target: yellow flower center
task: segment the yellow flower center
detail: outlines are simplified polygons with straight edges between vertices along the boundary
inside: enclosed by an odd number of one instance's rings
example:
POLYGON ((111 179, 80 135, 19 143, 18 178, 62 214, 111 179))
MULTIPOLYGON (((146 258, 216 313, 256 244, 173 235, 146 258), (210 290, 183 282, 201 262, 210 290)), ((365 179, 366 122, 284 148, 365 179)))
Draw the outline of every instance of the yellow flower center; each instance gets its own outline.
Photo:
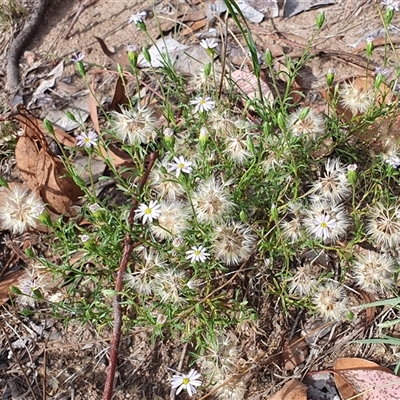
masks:
POLYGON ((178 166, 179 169, 183 169, 184 168, 184 164, 183 163, 179 163, 178 166))
POLYGON ((190 379, 186 377, 184 378, 183 378, 182 382, 185 386, 186 385, 190 383, 190 379))
POLYGON ((322 227, 320 228, 324 228, 324 229, 328 227, 327 223, 325 222, 321 222, 320 226, 322 227))
POLYGON ((149 213, 150 215, 152 211, 151 208, 147 208, 145 211, 145 214, 149 215, 149 213))

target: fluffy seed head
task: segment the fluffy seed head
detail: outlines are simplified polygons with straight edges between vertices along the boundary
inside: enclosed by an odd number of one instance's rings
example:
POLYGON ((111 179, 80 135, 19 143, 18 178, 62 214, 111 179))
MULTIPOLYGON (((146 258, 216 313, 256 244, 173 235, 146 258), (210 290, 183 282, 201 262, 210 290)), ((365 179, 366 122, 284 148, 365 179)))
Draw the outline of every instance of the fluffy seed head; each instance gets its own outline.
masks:
POLYGON ((143 247, 139 247, 135 253, 137 253, 135 268, 134 272, 127 273, 123 276, 127 287, 131 288, 140 294, 147 295, 151 295, 158 285, 155 277, 158 270, 164 267, 164 263, 161 258, 159 253, 152 248, 149 250, 143 247))
POLYGON ((394 271, 395 273, 394 261, 388 254, 381 254, 371 251, 365 252, 367 253, 358 254, 352 267, 353 275, 356 285, 366 292, 375 293, 379 292, 383 293, 394 286, 394 271))
POLYGON ((140 107, 136 109, 132 108, 121 108, 121 113, 114 111, 112 112, 113 116, 113 124, 115 132, 122 142, 133 145, 143 143, 148 143, 154 140, 156 136, 155 125, 156 120, 152 116, 153 112, 145 107, 141 108, 140 107))
POLYGON ((314 272, 315 267, 308 263, 303 264, 305 265, 300 266, 294 276, 289 279, 289 293, 293 293, 301 297, 305 296, 309 296, 315 289, 317 285, 317 280, 315 279, 314 272))
POLYGON ((298 119, 305 108, 300 108, 293 112, 290 116, 288 120, 287 125, 288 129, 292 132, 294 136, 304 136, 308 140, 316 140, 324 133, 325 129, 324 123, 324 119, 321 115, 316 113, 313 109, 310 109, 306 117, 302 119, 298 119))
POLYGON ((323 318, 328 321, 332 320, 337 321, 343 320, 346 315, 348 311, 348 302, 345 289, 337 282, 333 281, 328 281, 325 285, 320 287, 317 291, 313 297, 312 301, 318 313, 320 313, 323 318))
POLYGON ((359 113, 364 113, 372 106, 374 99, 374 93, 372 88, 362 87, 363 86, 357 87, 355 86, 354 81, 350 83, 341 83, 339 91, 340 103, 346 108, 348 108, 355 116, 359 113))
POLYGON ((185 272, 172 268, 163 268, 157 272, 156 276, 157 284, 155 291, 156 295, 159 296, 162 302, 178 305, 178 304, 186 302, 185 298, 182 295, 182 290, 186 284, 185 279, 185 272))
POLYGON ((201 222, 216 223, 231 210, 234 204, 230 200, 224 184, 219 182, 212 176, 207 180, 199 184, 192 198, 193 205, 197 218, 201 222))
POLYGON ((185 194, 185 191, 183 187, 173 176, 173 175, 167 172, 168 164, 168 159, 164 158, 161 162, 157 162, 155 166, 151 171, 149 178, 151 188, 157 192, 159 198, 166 198, 171 200, 175 200, 185 194))
POLYGON ((256 236, 252 234, 250 228, 243 223, 231 221, 227 223, 217 226, 215 230, 215 235, 213 243, 213 250, 215 258, 223 262, 228 265, 237 265, 250 257, 255 248, 256 236))
POLYGON ((188 225, 187 219, 188 215, 187 208, 188 210, 187 204, 180 201, 174 201, 164 200, 159 203, 161 207, 160 209, 161 213, 158 219, 158 223, 151 225, 151 230, 156 237, 161 240, 168 239, 172 239, 181 236, 183 232, 187 229, 188 225))
POLYGON ((369 212, 370 217, 367 223, 367 233, 375 243, 383 248, 392 248, 400 244, 400 208, 396 205, 385 207, 382 203, 378 203, 372 207, 369 212))
POLYGON ((0 206, 0 228, 4 230, 9 230, 14 234, 21 234, 31 227, 35 228, 37 226, 38 218, 42 213, 44 209, 44 204, 39 196, 20 185, 15 185, 4 192, 0 206))
POLYGON ((200 358, 202 369, 205 370, 210 378, 212 386, 217 387, 223 384, 221 387, 216 390, 217 398, 223 400, 243 400, 246 392, 246 385, 236 377, 238 363, 240 356, 241 350, 238 346, 238 339, 233 333, 219 337, 208 349, 206 354, 200 358))
POLYGON ((246 139, 247 133, 243 133, 245 134, 227 135, 224 141, 225 143, 225 150, 222 152, 233 162, 239 165, 243 165, 251 155, 250 150, 249 152, 248 145, 246 139))
POLYGON ((37 301, 35 298, 35 291, 39 291, 43 296, 43 292, 48 286, 49 282, 45 272, 40 270, 40 268, 34 267, 29 271, 25 271, 27 272, 19 279, 17 286, 23 294, 18 295, 16 301, 23 306, 34 307, 37 301))
POLYGON ((313 191, 325 198, 335 203, 344 200, 348 198, 351 193, 350 186, 347 177, 347 172, 345 168, 341 166, 339 159, 328 159, 325 165, 325 171, 322 176, 314 183, 313 187, 313 191))

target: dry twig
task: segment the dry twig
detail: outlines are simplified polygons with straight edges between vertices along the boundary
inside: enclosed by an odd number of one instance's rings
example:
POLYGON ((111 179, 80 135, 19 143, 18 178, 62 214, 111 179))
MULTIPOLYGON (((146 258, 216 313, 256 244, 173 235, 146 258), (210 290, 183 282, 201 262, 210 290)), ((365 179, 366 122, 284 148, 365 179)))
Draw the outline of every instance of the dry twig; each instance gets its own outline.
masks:
MULTIPOLYGON (((115 290, 116 294, 113 299, 113 314, 114 320, 112 341, 110 347, 110 363, 107 375, 102 400, 111 400, 113 391, 114 378, 117 364, 118 350, 121 337, 122 317, 122 310, 120 302, 121 298, 120 294, 123 284, 123 277, 126 270, 130 255, 134 248, 141 244, 140 242, 134 244, 130 234, 126 233, 124 240, 124 244, 123 253, 116 279, 115 290)), ((128 219, 128 225, 133 225, 135 213, 138 205, 138 197, 142 191, 144 186, 148 179, 152 167, 158 156, 158 152, 150 153, 148 165, 144 174, 138 185, 138 196, 133 199, 130 213, 128 219)))

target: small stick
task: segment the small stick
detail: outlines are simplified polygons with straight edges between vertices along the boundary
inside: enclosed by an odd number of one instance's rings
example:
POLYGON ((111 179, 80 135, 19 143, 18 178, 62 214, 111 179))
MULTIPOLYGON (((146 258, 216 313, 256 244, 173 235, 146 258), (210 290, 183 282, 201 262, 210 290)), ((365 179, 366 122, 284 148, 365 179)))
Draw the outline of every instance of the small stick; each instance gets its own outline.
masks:
MULTIPOLYGON (((110 362, 107 374, 102 400, 111 400, 113 392, 113 386, 117 363, 118 350, 121 337, 122 317, 122 308, 120 303, 121 297, 120 293, 123 285, 123 277, 126 270, 130 255, 133 249, 141 244, 141 242, 133 243, 130 233, 126 233, 124 240, 124 246, 123 253, 117 275, 115 289, 116 294, 113 299, 113 315, 114 319, 112 340, 110 346, 110 362)), ((150 154, 148 164, 145 172, 138 185, 138 196, 142 191, 144 186, 148 179, 151 170, 154 163, 158 157, 158 153, 157 151, 150 154)), ((132 226, 134 221, 135 211, 138 205, 138 197, 135 197, 132 201, 132 205, 128 219, 129 226, 132 226)))

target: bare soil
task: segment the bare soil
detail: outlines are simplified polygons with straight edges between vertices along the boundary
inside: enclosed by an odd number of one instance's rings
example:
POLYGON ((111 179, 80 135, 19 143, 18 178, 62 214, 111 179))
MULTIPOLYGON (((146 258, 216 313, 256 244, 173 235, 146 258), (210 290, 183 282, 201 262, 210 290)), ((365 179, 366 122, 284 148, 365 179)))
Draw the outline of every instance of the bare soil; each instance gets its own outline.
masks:
MULTIPOLYGON (((106 327, 100 330, 87 324, 83 326, 73 323, 67 324, 36 313, 25 317, 20 314, 17 306, 7 303, 0 311, 0 393, 3 399, 55 399, 93 400, 101 398, 109 359, 110 330, 106 327)), ((31 73, 28 58, 21 57, 21 74, 31 86, 22 88, 26 105, 40 81, 61 59, 65 60, 64 77, 71 77, 70 84, 85 88, 75 73, 75 68, 70 59, 75 51, 85 53, 85 62, 93 65, 92 69, 115 66, 100 48, 95 36, 102 38, 112 50, 124 49, 130 44, 141 46, 148 44, 145 35, 133 25, 127 25, 129 16, 143 10, 150 11, 145 23, 151 36, 156 38, 160 35, 153 12, 153 1, 100 0, 84 10, 77 20, 68 39, 64 38, 75 12, 84 1, 51 0, 44 19, 27 49, 34 54, 37 68, 31 73)), ((314 56, 302 72, 299 84, 306 89, 310 102, 318 101, 317 89, 323 88, 328 68, 335 68, 338 80, 364 72, 367 63, 363 46, 366 36, 375 35, 381 26, 373 0, 337 0, 337 4, 325 7, 326 25, 312 46, 314 56)), ((262 294, 263 283, 269 278, 261 276, 257 282, 253 282, 253 297, 248 300, 260 316, 256 324, 238 328, 236 334, 244 362, 258 361, 260 367, 243 377, 248 389, 246 399, 265 399, 279 388, 292 373, 283 370, 280 357, 294 325, 297 333, 309 322, 304 314, 298 317, 296 309, 284 314, 279 299, 262 294)), ((119 360, 114 399, 144 399, 153 400, 170 398, 169 368, 176 368, 182 356, 184 369, 189 369, 190 349, 172 336, 152 341, 149 332, 139 327, 124 334, 119 354, 119 360)), ((346 344, 352 339, 363 335, 363 320, 356 319, 352 324, 337 327, 334 335, 329 340, 329 335, 316 343, 314 351, 295 372, 299 376, 310 370, 330 369, 334 359, 340 356, 365 356, 391 368, 397 360, 384 348, 370 349, 370 353, 360 354, 360 346, 346 344)), ((286 54, 295 54, 303 51, 315 28, 316 15, 322 9, 314 9, 288 19, 281 18, 266 19, 260 24, 249 23, 260 53, 273 44, 281 46, 286 54)), ((157 10, 168 10, 186 3, 195 7, 208 7, 212 0, 178 2, 157 2, 157 10)), ((199 40, 193 35, 182 36, 171 28, 167 33, 184 43, 194 43, 199 40)), ((2 241, 2 262, 4 266, 13 253, 5 247, 3 234, 2 241)), ((383 48, 378 47, 371 65, 379 66, 383 57, 383 48)), ((18 27, 16 23, 3 34, 10 40, 18 27)), ((0 44, 4 55, 9 42, 3 38, 0 44)), ((160 14, 160 22, 175 17, 171 14, 160 14)), ((43 110, 40 103, 31 107, 40 114, 43 110)), ((1 93, 1 99, 4 105, 9 99, 7 94, 1 93)), ((108 96, 107 87, 112 91, 112 85, 104 85, 104 97, 108 96)), ((212 23, 219 30, 223 29, 220 20, 212 23)), ((0 85, 4 86, 6 76, 0 77, 0 85)), ((206 32, 206 26, 194 33, 206 32)), ((33 3, 25 1, 27 9, 33 3)), ((396 15, 393 25, 399 22, 396 15)), ((179 398, 187 398, 182 393, 179 398)))

